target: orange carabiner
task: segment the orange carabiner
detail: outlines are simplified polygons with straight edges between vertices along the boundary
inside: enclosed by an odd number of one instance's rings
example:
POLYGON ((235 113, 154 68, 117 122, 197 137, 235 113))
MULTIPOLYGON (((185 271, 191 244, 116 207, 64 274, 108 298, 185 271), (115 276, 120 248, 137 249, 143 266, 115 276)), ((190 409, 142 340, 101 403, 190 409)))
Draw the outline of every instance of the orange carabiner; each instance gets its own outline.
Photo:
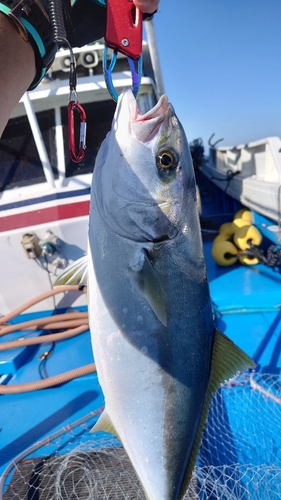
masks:
POLYGON ((84 108, 76 101, 71 100, 68 105, 68 135, 69 147, 71 158, 73 162, 77 163, 81 162, 84 157, 84 154, 86 146, 86 114, 84 108), (80 126, 79 149, 78 154, 76 154, 75 136, 74 123, 74 112, 76 109, 79 113, 80 121, 80 126))

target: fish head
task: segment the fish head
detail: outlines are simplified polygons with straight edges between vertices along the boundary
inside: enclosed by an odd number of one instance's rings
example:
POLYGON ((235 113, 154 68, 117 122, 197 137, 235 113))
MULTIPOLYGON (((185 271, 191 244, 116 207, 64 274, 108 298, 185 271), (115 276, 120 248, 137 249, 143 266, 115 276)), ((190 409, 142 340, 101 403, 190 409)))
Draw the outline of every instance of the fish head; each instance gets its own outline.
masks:
POLYGON ((166 95, 163 95, 152 109, 143 115, 139 112, 136 100, 131 91, 127 89, 119 97, 111 131, 107 136, 96 161, 94 182, 99 209, 105 222, 117 233, 131 240, 143 242, 160 242, 173 239, 179 232, 184 230, 188 200, 187 193, 192 193, 192 205, 196 204, 196 199, 193 169, 188 144, 182 127, 166 95))

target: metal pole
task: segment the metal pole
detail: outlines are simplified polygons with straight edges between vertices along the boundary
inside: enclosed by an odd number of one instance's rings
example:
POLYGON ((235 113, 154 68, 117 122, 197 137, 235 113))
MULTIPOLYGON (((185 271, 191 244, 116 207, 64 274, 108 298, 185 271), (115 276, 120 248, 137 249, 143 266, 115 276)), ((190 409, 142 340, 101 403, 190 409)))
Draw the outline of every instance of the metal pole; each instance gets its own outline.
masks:
POLYGON ((55 138, 56 142, 57 154, 58 172, 59 176, 58 180, 60 185, 62 185, 62 183, 65 178, 65 165, 64 144, 63 131, 63 127, 61 119, 61 113, 60 108, 57 104, 55 107, 55 115, 56 131, 55 138))
POLYGON ((29 97, 28 92, 24 92, 23 101, 32 132, 34 137, 35 143, 43 169, 46 180, 50 187, 55 188, 55 182, 53 173, 46 148, 43 139, 35 113, 29 97))
POLYGON ((148 45, 154 74, 155 77, 156 89, 159 97, 165 93, 163 80, 160 62, 155 33, 153 22, 152 18, 151 20, 144 21, 144 24, 146 29, 148 45))

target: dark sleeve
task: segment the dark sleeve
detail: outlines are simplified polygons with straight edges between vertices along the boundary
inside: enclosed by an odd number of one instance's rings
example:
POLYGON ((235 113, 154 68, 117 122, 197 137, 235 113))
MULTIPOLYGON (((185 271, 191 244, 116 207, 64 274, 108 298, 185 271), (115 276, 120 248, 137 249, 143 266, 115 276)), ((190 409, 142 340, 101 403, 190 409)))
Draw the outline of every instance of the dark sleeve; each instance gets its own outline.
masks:
POLYGON ((91 0, 77 0, 72 9, 72 21, 73 29, 71 43, 73 47, 80 47, 91 42, 92 42, 104 37, 106 22, 106 7, 97 4, 91 0))

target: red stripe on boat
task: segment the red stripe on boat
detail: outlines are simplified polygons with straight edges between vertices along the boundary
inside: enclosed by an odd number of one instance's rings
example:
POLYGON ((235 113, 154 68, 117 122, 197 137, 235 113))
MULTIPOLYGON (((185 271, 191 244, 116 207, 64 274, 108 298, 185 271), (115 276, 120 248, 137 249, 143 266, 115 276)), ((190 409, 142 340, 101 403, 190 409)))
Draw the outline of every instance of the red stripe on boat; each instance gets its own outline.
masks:
POLYGON ((89 210, 90 200, 86 201, 55 206, 47 208, 35 210, 8 216, 0 217, 0 232, 27 227, 39 224, 52 222, 54 221, 89 215, 89 210))

